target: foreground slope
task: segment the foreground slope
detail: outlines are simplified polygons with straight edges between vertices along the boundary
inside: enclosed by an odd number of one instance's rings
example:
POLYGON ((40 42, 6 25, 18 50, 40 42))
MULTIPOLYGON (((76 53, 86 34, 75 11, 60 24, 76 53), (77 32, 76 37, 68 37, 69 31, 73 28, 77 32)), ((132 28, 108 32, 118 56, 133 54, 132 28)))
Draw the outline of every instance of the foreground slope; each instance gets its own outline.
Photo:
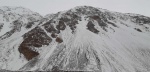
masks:
MULTIPOLYGON (((142 15, 134 14, 125 14, 116 12, 112 12, 107 10, 92 7, 88 6, 80 6, 74 8, 67 11, 59 12, 53 15, 49 15, 42 19, 39 25, 34 28, 20 37, 20 40, 15 40, 15 48, 11 50, 17 51, 13 53, 20 53, 20 56, 14 56, 22 62, 17 62, 19 65, 13 69, 9 64, 16 63, 14 59, 9 63, 6 60, 6 63, 3 62, 1 68, 9 70, 42 71, 55 71, 59 70, 70 71, 87 71, 110 72, 150 72, 150 43, 149 45, 150 39, 150 18, 142 15)), ((11 56, 16 54, 11 54, 11 56)))

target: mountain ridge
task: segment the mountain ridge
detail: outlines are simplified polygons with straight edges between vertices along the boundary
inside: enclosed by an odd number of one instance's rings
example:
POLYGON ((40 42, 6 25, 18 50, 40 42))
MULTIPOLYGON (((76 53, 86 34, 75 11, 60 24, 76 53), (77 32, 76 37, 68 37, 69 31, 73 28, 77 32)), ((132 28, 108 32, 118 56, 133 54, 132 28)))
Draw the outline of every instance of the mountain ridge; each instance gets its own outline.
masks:
POLYGON ((89 6, 79 6, 72 9, 64 11, 49 15, 39 19, 38 20, 35 26, 31 28, 27 31, 19 35, 15 38, 15 34, 0 41, 0 49, 1 49, 0 53, 2 54, 0 57, 0 69, 26 71, 83 71, 88 71, 109 72, 117 72, 115 71, 122 72, 150 72, 150 66, 149 62, 150 58, 150 47, 149 43, 150 39, 150 18, 142 15, 138 15, 122 13, 114 12, 107 10, 96 8, 89 6), (11 64, 16 64, 15 63, 19 65, 15 67, 11 64))

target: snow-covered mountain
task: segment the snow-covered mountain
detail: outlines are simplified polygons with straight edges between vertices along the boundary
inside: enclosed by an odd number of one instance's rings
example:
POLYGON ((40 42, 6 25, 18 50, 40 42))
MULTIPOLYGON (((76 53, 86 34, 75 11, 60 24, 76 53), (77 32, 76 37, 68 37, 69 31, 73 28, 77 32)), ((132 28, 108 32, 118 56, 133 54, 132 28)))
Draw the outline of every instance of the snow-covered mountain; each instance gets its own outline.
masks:
POLYGON ((11 51, 15 49, 13 48, 17 48, 14 46, 17 45, 18 38, 19 40, 23 34, 29 31, 38 25, 39 22, 42 18, 43 17, 39 14, 35 12, 32 12, 31 10, 21 7, 15 7, 3 6, 5 7, 0 7, 0 69, 7 68, 5 69, 9 68, 6 66, 17 67, 13 65, 18 64, 14 63, 18 61, 14 59, 20 55, 18 53, 18 56, 15 54, 18 52, 11 51), (13 64, 9 63, 13 61, 13 64), (13 56, 10 56, 11 55, 13 56))
MULTIPOLYGON (((17 71, 84 71, 107 72, 150 72, 150 18, 142 15, 137 14, 123 13, 114 12, 107 10, 99 8, 95 8, 90 6, 79 6, 72 9, 65 11, 59 12, 55 14, 49 14, 43 18, 36 13, 36 15, 32 12, 29 16, 35 18, 35 20, 27 22, 36 22, 34 26, 29 29, 26 28, 26 23, 21 24, 17 23, 17 28, 21 25, 25 29, 19 29, 21 31, 8 37, 0 40, 0 69, 4 70, 17 71)), ((23 18, 28 20, 28 17, 22 16, 23 18)), ((30 13, 26 12, 22 15, 30 14, 30 13)), ((16 13, 19 11, 9 11, 16 13)), ((12 21, 14 25, 15 22, 12 21)), ((3 10, 5 9, 0 9, 3 10)))
POLYGON ((42 19, 42 16, 35 12, 32 12, 31 10, 21 7, 16 7, 2 6, 4 7, 0 7, 0 39, 3 39, 9 37, 14 33, 16 32, 23 31, 22 29, 28 29, 37 24, 34 23, 37 22, 42 19))

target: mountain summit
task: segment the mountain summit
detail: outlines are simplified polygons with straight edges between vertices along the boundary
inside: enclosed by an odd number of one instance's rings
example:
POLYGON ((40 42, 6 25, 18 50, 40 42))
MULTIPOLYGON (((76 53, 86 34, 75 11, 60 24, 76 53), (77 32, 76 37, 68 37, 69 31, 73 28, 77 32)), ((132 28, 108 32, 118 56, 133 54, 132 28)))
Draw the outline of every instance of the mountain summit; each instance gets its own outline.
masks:
MULTIPOLYGON (((16 30, 10 35, 6 37, 4 36, 5 34, 0 37, 0 69, 4 70, 17 71, 84 71, 107 72, 149 72, 150 70, 150 17, 143 16, 138 14, 124 13, 114 12, 107 10, 99 8, 95 8, 90 6, 79 6, 72 9, 65 11, 59 12, 55 14, 50 14, 44 17, 42 17, 36 13, 32 13, 30 16, 28 12, 22 15, 23 19, 27 20, 27 23, 22 22, 21 27, 24 29, 20 29, 16 34, 16 30), (33 20, 27 19, 31 17, 33 20)), ((17 22, 23 20, 17 19, 9 23, 16 24, 17 28, 21 25, 17 22)), ((5 14, 0 14, 0 16, 3 15, 5 14)), ((2 13, 7 13, 6 11, 2 13)), ((5 25, 6 23, 1 24, 5 25)), ((0 9, 0 11, 4 9, 0 9)), ((3 28, 3 26, 0 27, 3 28)))

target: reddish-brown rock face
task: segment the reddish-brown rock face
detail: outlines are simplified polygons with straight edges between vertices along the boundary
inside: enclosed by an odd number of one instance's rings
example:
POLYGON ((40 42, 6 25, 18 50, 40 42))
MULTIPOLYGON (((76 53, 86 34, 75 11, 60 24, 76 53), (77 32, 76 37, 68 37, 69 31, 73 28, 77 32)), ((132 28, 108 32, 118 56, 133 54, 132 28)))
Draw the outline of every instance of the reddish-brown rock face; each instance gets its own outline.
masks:
POLYGON ((57 36, 54 32, 53 34, 52 32, 51 37, 56 38, 57 36))
POLYGON ((30 60, 35 57, 39 55, 39 54, 40 53, 33 51, 24 45, 21 45, 19 49, 19 52, 23 54, 27 60, 30 60))
POLYGON ((39 55, 39 53, 31 49, 38 48, 42 47, 42 45, 49 45, 49 43, 53 40, 48 36, 47 35, 44 31, 45 30, 43 30, 39 27, 37 27, 35 28, 29 32, 24 35, 24 40, 19 47, 19 52, 23 54, 27 60, 30 60, 35 57, 39 55))
POLYGON ((58 36, 56 39, 56 42, 61 43, 64 41, 60 38, 58 36))

